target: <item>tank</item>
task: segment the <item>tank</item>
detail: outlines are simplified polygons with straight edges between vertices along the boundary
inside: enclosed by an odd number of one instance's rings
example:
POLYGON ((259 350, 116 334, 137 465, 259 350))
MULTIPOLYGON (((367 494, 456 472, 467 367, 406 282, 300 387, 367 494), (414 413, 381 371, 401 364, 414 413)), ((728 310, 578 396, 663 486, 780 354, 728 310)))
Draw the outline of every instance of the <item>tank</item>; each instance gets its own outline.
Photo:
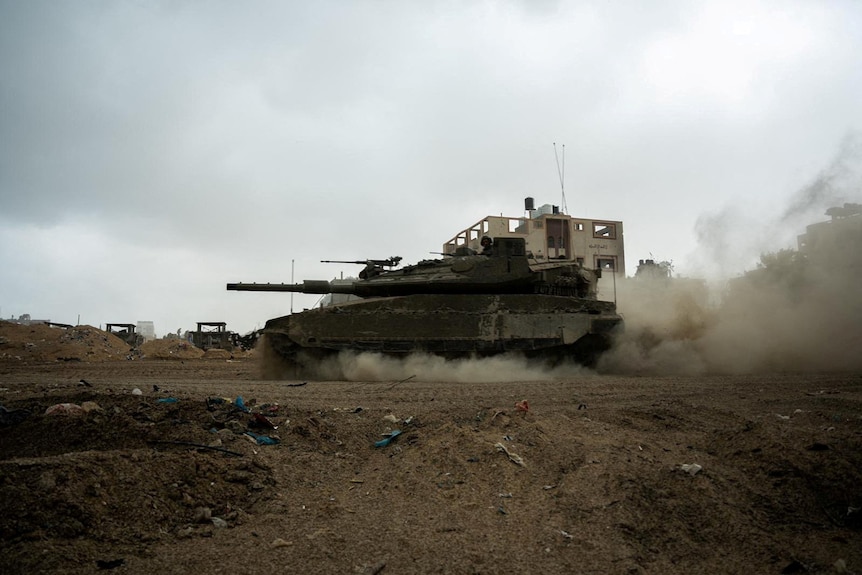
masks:
POLYGON ((298 284, 228 283, 227 290, 242 291, 297 292, 313 294, 350 294, 353 298, 267 321, 261 333, 266 376, 270 378, 314 377, 316 365, 328 357, 344 351, 381 353, 400 357, 419 351, 449 358, 478 357, 515 353, 553 363, 569 360, 589 366, 594 364, 601 353, 609 348, 614 333, 621 328, 622 321, 613 302, 599 301, 596 295, 600 270, 588 270, 571 261, 535 263, 526 253, 524 238, 495 238, 491 248, 480 254, 462 247, 454 255, 426 260, 394 270, 402 258, 348 262, 366 265, 356 281, 307 280, 298 284))

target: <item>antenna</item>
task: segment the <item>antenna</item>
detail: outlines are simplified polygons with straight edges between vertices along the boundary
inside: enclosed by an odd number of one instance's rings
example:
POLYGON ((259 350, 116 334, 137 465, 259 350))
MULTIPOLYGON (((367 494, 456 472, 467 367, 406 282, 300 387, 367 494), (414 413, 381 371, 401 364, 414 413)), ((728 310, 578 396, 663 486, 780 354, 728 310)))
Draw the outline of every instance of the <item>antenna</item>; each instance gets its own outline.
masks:
POLYGON ((562 152, 562 164, 561 164, 559 155, 557 153, 556 143, 554 142, 553 144, 561 188, 562 199, 561 200, 561 209, 563 214, 567 213, 567 209, 564 186, 565 174, 565 144, 561 144, 562 152))

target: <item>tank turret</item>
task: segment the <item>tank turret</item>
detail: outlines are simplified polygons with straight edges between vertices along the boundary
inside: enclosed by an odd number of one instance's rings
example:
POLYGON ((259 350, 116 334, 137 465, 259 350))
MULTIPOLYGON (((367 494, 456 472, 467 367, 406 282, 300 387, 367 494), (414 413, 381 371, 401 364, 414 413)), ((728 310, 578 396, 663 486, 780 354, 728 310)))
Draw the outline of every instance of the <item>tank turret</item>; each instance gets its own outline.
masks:
POLYGON ((571 261, 537 263, 526 254, 524 238, 497 238, 479 254, 469 250, 439 259, 429 259, 394 270, 402 258, 348 262, 366 265, 360 279, 353 281, 306 280, 299 284, 227 283, 228 291, 296 292, 314 294, 349 294, 361 298, 270 320, 262 331, 268 348, 290 368, 287 372, 275 370, 274 376, 295 375, 313 376, 313 365, 327 354, 348 350, 401 355, 419 351, 454 357, 515 352, 561 360, 567 358, 589 364, 610 344, 611 334, 621 322, 613 303, 598 300, 596 294, 600 270, 588 270, 571 261))
POLYGON ((548 263, 531 265, 522 238, 499 238, 488 254, 456 255, 434 260, 427 260, 396 270, 384 271, 379 262, 387 262, 394 267, 402 258, 335 263, 367 264, 359 280, 352 282, 331 282, 324 280, 306 280, 298 284, 246 283, 228 283, 227 290, 239 291, 293 292, 311 294, 350 294, 365 298, 403 296, 422 294, 534 294, 564 295, 596 299, 596 272, 584 269, 574 263, 560 264, 548 263))

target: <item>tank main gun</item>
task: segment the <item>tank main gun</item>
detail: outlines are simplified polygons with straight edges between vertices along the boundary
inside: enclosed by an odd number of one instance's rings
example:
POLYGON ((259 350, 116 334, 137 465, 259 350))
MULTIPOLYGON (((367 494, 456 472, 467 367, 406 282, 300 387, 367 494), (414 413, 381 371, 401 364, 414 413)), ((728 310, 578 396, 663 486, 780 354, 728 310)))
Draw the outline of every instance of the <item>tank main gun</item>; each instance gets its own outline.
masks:
POLYGON ((227 283, 227 290, 232 291, 252 291, 275 292, 290 292, 312 294, 329 294, 333 293, 350 294, 356 294, 353 283, 337 283, 324 280, 306 280, 301 283, 292 284, 278 283, 227 283))

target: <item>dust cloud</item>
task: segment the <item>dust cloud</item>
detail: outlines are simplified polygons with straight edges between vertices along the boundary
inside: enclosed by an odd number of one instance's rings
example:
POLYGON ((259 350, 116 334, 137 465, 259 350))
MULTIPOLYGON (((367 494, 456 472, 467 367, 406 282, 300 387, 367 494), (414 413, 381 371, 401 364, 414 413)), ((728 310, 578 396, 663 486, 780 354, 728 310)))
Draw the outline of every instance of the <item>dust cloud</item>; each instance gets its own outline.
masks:
POLYGON ((411 354, 402 358, 372 353, 342 352, 315 365, 315 376, 322 379, 358 381, 389 381, 396 382, 409 379, 426 382, 442 381, 463 383, 532 381, 561 379, 569 377, 595 375, 593 371, 573 363, 564 363, 553 367, 518 355, 506 355, 478 358, 450 359, 423 353, 411 354))
MULTIPOLYGON (((654 375, 679 375, 862 370, 862 205, 862 138, 857 134, 846 139, 835 161, 812 182, 792 197, 788 207, 763 226, 775 237, 792 238, 804 234, 797 245, 763 253, 757 266, 732 279, 707 281, 673 278, 650 279, 629 278, 619 287, 618 308, 626 319, 626 329, 599 365, 600 372, 654 375)), ((730 210, 699 222, 704 253, 730 257, 744 250, 727 239, 744 237, 744 229, 734 229, 730 210)), ((763 236, 749 240, 762 243, 763 236)))

